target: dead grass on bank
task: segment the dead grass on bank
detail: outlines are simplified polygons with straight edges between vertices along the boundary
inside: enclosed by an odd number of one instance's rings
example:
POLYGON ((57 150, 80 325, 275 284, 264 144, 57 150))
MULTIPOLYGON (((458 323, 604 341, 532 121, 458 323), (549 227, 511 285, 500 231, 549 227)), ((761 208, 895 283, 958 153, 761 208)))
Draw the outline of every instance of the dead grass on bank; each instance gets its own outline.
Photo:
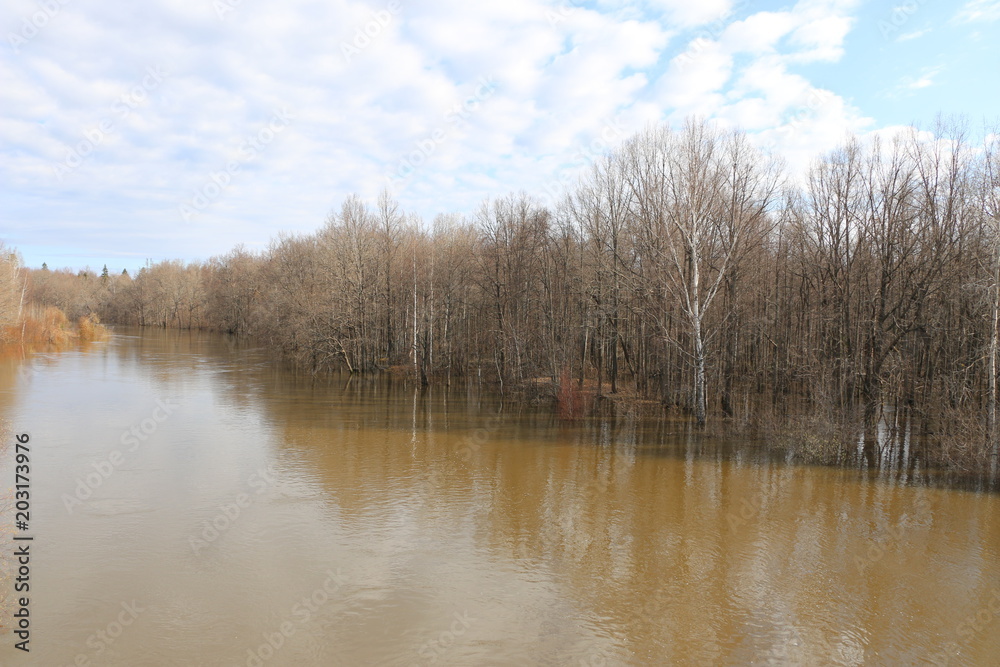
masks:
POLYGON ((1 342, 11 345, 44 346, 63 347, 75 341, 86 342, 101 340, 107 337, 108 331, 100 322, 98 316, 94 314, 79 318, 75 325, 71 324, 62 310, 53 306, 28 306, 18 322, 5 327, 0 335, 1 342))

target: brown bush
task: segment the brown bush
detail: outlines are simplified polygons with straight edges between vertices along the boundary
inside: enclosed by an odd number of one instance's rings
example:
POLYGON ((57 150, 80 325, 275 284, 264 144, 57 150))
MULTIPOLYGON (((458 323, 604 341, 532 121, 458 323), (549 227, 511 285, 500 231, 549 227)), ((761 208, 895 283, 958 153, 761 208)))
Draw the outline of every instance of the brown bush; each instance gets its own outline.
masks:
POLYGON ((52 306, 42 308, 34 307, 27 308, 20 323, 14 327, 12 341, 24 344, 39 344, 64 345, 68 343, 73 336, 65 314, 59 309, 52 306))
POLYGON ((98 316, 94 313, 78 318, 78 325, 79 339, 84 342, 98 340, 105 338, 107 334, 105 327, 101 325, 98 316))
POLYGON ((587 401, 584 393, 572 377, 568 368, 563 370, 559 383, 556 399, 559 419, 566 421, 574 421, 583 417, 587 410, 587 401))

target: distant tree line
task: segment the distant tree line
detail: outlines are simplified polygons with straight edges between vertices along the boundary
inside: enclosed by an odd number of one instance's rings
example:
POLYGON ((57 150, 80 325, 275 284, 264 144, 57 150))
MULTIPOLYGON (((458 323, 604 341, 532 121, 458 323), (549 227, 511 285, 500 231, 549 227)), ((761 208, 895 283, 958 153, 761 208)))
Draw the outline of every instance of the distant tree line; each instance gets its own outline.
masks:
POLYGON ((682 129, 648 128, 599 160, 559 206, 547 208, 523 193, 486 200, 473 216, 440 215, 429 225, 403 211, 387 192, 371 205, 351 195, 314 235, 277 237, 266 251, 254 254, 241 247, 202 264, 150 263, 134 276, 34 270, 31 285, 33 299, 62 307, 71 319, 95 310, 107 322, 148 326, 213 329, 254 337, 314 372, 338 368, 360 373, 406 366, 421 383, 472 378, 497 384, 502 391, 573 382, 602 396, 640 396, 687 410, 698 424, 714 414, 744 421, 764 412, 781 415, 804 411, 857 416, 874 451, 888 411, 909 414, 908 427, 973 434, 980 452, 995 451, 1000 270, 1000 166, 997 134, 972 144, 959 123, 940 124, 933 136, 915 130, 890 140, 854 138, 814 163, 803 183, 787 178, 780 163, 755 149, 744 134, 691 120, 682 129))

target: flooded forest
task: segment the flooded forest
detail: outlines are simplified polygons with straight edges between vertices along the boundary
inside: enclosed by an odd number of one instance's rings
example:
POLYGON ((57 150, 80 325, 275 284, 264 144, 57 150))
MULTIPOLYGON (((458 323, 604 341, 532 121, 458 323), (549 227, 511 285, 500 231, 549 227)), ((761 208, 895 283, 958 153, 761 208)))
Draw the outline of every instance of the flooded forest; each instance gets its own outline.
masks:
POLYGON ((936 466, 976 475, 996 468, 998 317, 1000 309, 1000 146, 995 133, 976 140, 959 122, 942 122, 933 131, 864 140, 848 137, 837 151, 817 157, 806 175, 796 177, 744 135, 692 119, 682 128, 651 127, 587 166, 559 202, 543 203, 527 192, 489 198, 471 215, 443 214, 426 221, 404 211, 388 189, 370 200, 352 194, 310 235, 277 234, 266 247, 239 247, 207 261, 150 261, 139 271, 21 269, 12 255, 5 272, 4 317, 8 339, 18 340, 17 319, 27 306, 59 308, 70 321, 91 317, 111 325, 213 330, 255 341, 304 373, 395 374, 418 386, 477 384, 510 399, 549 404, 561 420, 574 421, 606 409, 672 413, 695 427, 750 434, 801 461, 869 466, 936 466))

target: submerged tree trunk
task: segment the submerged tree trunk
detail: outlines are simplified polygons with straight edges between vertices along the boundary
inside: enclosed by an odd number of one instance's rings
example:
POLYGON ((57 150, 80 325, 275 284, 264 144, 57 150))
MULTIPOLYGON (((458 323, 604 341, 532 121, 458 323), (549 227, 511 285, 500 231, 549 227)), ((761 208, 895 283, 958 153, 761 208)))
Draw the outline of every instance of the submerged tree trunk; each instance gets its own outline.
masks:
POLYGON ((997 408, 997 357, 1000 346, 998 327, 1000 323, 1000 244, 999 242, 994 260, 994 280, 992 304, 990 323, 990 339, 988 357, 987 384, 988 382, 987 409, 988 420, 987 429, 987 436, 991 445, 991 455, 996 459, 998 451, 998 439, 996 414, 997 408))
POLYGON ((706 390, 705 357, 704 345, 701 334, 700 323, 695 325, 694 329, 695 367, 695 392, 694 396, 695 406, 695 415, 696 421, 699 426, 704 426, 706 422, 706 390))
POLYGON ((691 290, 693 294, 690 309, 694 354, 694 414, 698 426, 704 426, 706 422, 706 402, 705 349, 703 337, 703 314, 700 301, 700 280, 699 259, 696 252, 691 252, 691 290))
POLYGON ((736 275, 734 271, 727 280, 727 305, 731 316, 736 320, 726 325, 722 384, 721 407, 725 417, 732 418, 735 412, 733 402, 733 395, 735 376, 737 333, 739 329, 739 323, 736 319, 736 275))

